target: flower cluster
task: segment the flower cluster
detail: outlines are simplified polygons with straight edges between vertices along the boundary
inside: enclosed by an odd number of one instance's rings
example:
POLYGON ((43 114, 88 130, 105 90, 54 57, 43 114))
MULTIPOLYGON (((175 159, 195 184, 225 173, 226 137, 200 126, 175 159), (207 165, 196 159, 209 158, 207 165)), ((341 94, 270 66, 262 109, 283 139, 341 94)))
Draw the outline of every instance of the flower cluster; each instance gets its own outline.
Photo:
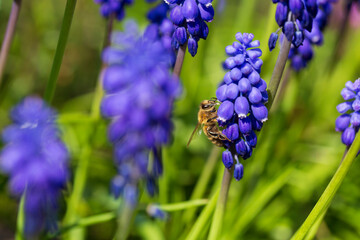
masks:
POLYGON ((174 66, 176 58, 175 52, 172 46, 172 36, 175 29, 173 23, 169 20, 168 15, 170 9, 169 5, 164 2, 160 2, 158 5, 153 8, 148 12, 147 17, 149 19, 150 23, 145 30, 144 35, 146 38, 150 39, 155 42, 155 41, 159 41, 169 53, 171 56, 171 61, 174 66))
POLYGON ((224 63, 224 68, 229 70, 225 75, 223 81, 218 88, 216 92, 217 99, 222 102, 218 109, 218 122, 220 126, 224 128, 223 132, 231 142, 225 142, 226 150, 223 152, 222 159, 225 166, 230 169, 234 163, 234 157, 237 162, 235 166, 234 175, 235 179, 240 180, 243 174, 243 166, 239 163, 238 156, 241 156, 244 160, 250 157, 253 149, 257 143, 257 138, 255 131, 261 130, 263 124, 267 119, 268 111, 265 105, 268 99, 268 95, 266 90, 267 84, 260 76, 261 67, 263 63, 259 57, 263 54, 259 48, 260 44, 258 40, 253 41, 254 35, 246 33, 237 33, 235 36, 237 40, 231 45, 226 47, 226 52, 229 56, 224 63))
POLYGON ((171 115, 173 102, 180 92, 180 84, 177 78, 170 74, 171 57, 162 44, 143 37, 138 36, 137 26, 133 24, 127 24, 125 32, 114 35, 114 45, 105 50, 103 57, 108 66, 104 73, 103 86, 106 93, 102 101, 101 110, 104 117, 112 119, 108 131, 109 140, 114 144, 114 158, 119 174, 112 180, 112 190, 115 197, 122 195, 129 204, 135 204, 137 200, 139 181, 145 180, 149 194, 153 195, 156 190, 156 179, 162 173, 161 152, 161 146, 169 142, 172 129, 171 115))
POLYGON ((323 44, 323 36, 322 32, 323 32, 327 24, 329 16, 332 11, 332 3, 338 2, 336 0, 318 0, 318 11, 316 16, 313 22, 313 26, 311 31, 305 30, 305 38, 303 44, 297 48, 292 44, 289 55, 289 59, 291 59, 291 65, 294 70, 298 71, 306 67, 308 62, 312 59, 313 53, 312 45, 317 45, 319 46, 323 44))
POLYGON ((5 146, 1 152, 0 159, 0 164, 1 170, 10 176, 10 190, 13 195, 19 197, 25 193, 25 233, 31 236, 36 234, 44 228, 49 230, 53 230, 56 222, 55 218, 58 198, 65 186, 68 178, 68 153, 65 146, 59 138, 59 131, 57 126, 54 121, 56 117, 55 112, 44 103, 43 100, 35 97, 28 97, 11 110, 11 117, 13 124, 4 129, 2 136, 5 146))
POLYGON ((100 10, 101 15, 106 18, 110 17, 113 14, 119 21, 123 19, 125 15, 125 13, 124 9, 125 5, 129 5, 133 3, 133 0, 94 0, 97 4, 101 5, 100 10))
MULTIPOLYGON (((303 43, 305 35, 304 30, 311 32, 313 27, 313 21, 316 16, 318 12, 318 7, 317 0, 271 0, 277 5, 275 18, 277 23, 288 40, 297 48, 303 43)), ((275 48, 278 37, 277 33, 272 33, 269 39, 269 47, 270 51, 275 48)))
POLYGON ((359 129, 360 123, 360 79, 357 79, 354 83, 349 81, 344 85, 346 86, 341 92, 342 96, 345 101, 337 106, 338 112, 342 114, 336 119, 335 126, 336 131, 342 132, 342 138, 341 136, 342 141, 345 145, 350 146, 354 140, 355 136, 359 129))
POLYGON ((208 35, 209 31, 208 27, 206 22, 212 22, 214 15, 214 9, 212 5, 212 0, 165 0, 169 5, 175 4, 170 13, 170 19, 176 27, 175 31, 173 35, 173 46, 176 50, 182 45, 188 43, 188 50, 191 55, 195 56, 197 52, 199 39, 206 39, 208 35))

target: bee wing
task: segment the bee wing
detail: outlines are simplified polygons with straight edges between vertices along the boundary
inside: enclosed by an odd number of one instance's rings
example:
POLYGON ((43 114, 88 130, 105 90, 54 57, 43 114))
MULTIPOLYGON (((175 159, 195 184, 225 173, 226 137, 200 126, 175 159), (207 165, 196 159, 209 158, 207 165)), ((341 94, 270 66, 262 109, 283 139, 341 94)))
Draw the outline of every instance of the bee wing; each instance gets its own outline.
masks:
POLYGON ((189 146, 189 145, 198 129, 200 128, 200 132, 201 134, 201 130, 200 126, 201 128, 201 124, 199 123, 198 123, 192 133, 188 141, 187 146, 188 148, 189 146))

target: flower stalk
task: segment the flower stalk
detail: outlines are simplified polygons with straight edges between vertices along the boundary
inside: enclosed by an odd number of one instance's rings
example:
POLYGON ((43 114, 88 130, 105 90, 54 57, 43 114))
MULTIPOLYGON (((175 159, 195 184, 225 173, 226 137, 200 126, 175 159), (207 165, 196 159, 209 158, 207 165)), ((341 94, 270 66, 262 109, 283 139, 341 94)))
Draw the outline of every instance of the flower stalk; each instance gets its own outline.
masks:
POLYGON ((269 98, 267 104, 269 111, 273 103, 278 89, 280 84, 285 67, 288 57, 291 45, 291 43, 284 35, 282 44, 280 50, 279 55, 276 62, 274 70, 272 74, 270 82, 269 81, 268 92, 269 98))
POLYGON ((46 88, 44 98, 50 104, 53 99, 56 87, 56 84, 60 70, 66 46, 73 17, 77 0, 67 0, 62 24, 55 54, 50 75, 46 88))
POLYGON ((15 32, 15 30, 17 23, 21 6, 21 0, 14 0, 11 11, 6 31, 3 42, 1 47, 0 58, 0 84, 1 86, 2 79, 4 72, 6 62, 11 45, 15 32))
POLYGON ((233 177, 233 173, 234 169, 233 168, 229 170, 229 169, 225 168, 224 171, 220 192, 215 211, 213 218, 211 227, 208 239, 210 240, 214 240, 219 239, 222 227, 223 217, 224 217, 227 199, 230 186, 231 180, 233 177))
MULTIPOLYGON (((221 186, 221 190, 212 223, 210 232, 208 240, 218 239, 221 233, 222 224, 226 206, 228 193, 230 186, 232 175, 234 168, 230 170, 225 168, 222 182, 221 186)), ((284 35, 280 51, 275 66, 269 85, 268 90, 268 94, 269 98, 268 99, 267 106, 268 110, 270 110, 276 95, 285 67, 288 57, 291 45, 291 41, 290 43, 284 35)))
POLYGON ((290 240, 299 240, 304 239, 312 227, 317 221, 326 211, 330 205, 332 200, 344 179, 350 168, 359 151, 360 147, 360 134, 357 134, 355 139, 340 165, 326 188, 318 201, 304 222, 298 230, 290 240))
POLYGON ((174 68, 173 72, 174 76, 180 77, 180 75, 184 59, 187 46, 187 42, 183 45, 181 45, 178 51, 174 68))

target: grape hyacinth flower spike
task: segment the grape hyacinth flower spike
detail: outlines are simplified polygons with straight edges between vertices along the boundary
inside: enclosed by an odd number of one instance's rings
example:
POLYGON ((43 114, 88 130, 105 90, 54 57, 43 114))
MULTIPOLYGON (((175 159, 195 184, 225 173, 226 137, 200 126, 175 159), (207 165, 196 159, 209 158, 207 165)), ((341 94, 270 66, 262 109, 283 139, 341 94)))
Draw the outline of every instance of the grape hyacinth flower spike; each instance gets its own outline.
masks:
MULTIPOLYGON (((316 16, 318 12, 318 5, 317 0, 272 0, 274 4, 277 4, 276 9, 275 19, 278 25, 286 37, 296 48, 300 46, 303 42, 305 37, 305 30, 311 32, 313 27, 313 21, 316 16)), ((277 32, 271 34, 269 40, 269 47, 270 51, 274 49, 276 45, 277 37, 277 32)))
POLYGON ((345 84, 345 88, 341 92, 342 97, 345 101, 337 106, 338 112, 342 114, 336 119, 335 126, 336 131, 342 132, 341 140, 345 145, 349 147, 353 143, 355 136, 359 129, 360 123, 360 79, 357 79, 354 83, 349 81, 345 84))
POLYGON ((306 29, 304 31, 304 36, 303 43, 298 48, 296 44, 292 45, 290 50, 289 57, 288 57, 291 61, 291 66, 295 71, 299 71, 307 66, 308 62, 312 59, 313 55, 313 46, 318 45, 316 46, 321 46, 323 43, 323 32, 327 24, 329 16, 332 11, 333 6, 331 5, 337 2, 337 0, 318 0, 318 9, 316 17, 313 19, 313 23, 312 30, 310 31, 306 29))
POLYGON ((206 39, 208 35, 209 31, 208 27, 206 22, 212 22, 214 15, 214 9, 212 5, 212 0, 165 0, 165 2, 169 4, 174 6, 170 13, 170 20, 172 21, 176 28, 172 38, 172 44, 175 49, 177 49, 181 46, 188 44, 188 50, 191 55, 194 56, 196 55, 198 47, 198 41, 201 39, 206 39))
POLYGON ((162 173, 161 152, 161 147, 170 141, 172 128, 171 115, 173 102, 179 94, 181 89, 179 80, 170 73, 171 63, 171 56, 160 42, 137 34, 137 25, 127 24, 125 32, 115 34, 113 46, 106 49, 103 54, 103 59, 108 65, 104 74, 103 87, 106 93, 102 101, 101 108, 102 115, 112 121, 108 129, 108 136, 114 147, 114 158, 119 174, 113 179, 111 188, 115 197, 123 196, 128 204, 133 206, 137 203, 138 185, 139 181, 145 181, 149 195, 153 195, 156 191, 156 179, 162 173))
POLYGON ((117 18, 115 19, 119 20, 119 21, 123 19, 125 15, 125 11, 124 9, 126 5, 131 5, 133 2, 133 0, 94 0, 94 2, 100 5, 100 12, 103 17, 108 18, 112 15, 113 15, 117 18))
POLYGON ((159 41, 163 46, 167 50, 171 56, 171 61, 174 66, 176 58, 175 50, 172 46, 172 36, 174 32, 175 28, 173 24, 168 17, 168 12, 169 14, 170 9, 169 5, 162 1, 153 8, 148 11, 147 17, 150 22, 145 31, 143 36, 154 41, 159 41))
POLYGON ((67 168, 69 156, 65 146, 59 137, 59 131, 55 122, 56 116, 55 112, 41 99, 36 97, 27 97, 19 104, 12 109, 11 113, 11 117, 13 124, 4 129, 2 135, 3 141, 5 145, 0 154, 0 165, 1 171, 9 175, 10 179, 9 187, 12 194, 19 198, 25 193, 24 211, 25 215, 25 235, 28 237, 36 237, 43 229, 50 230, 56 230, 56 216, 57 202, 62 190, 65 188, 69 173, 67 168))
POLYGON ((268 111, 265 105, 268 99, 267 84, 260 76, 261 67, 263 63, 259 57, 263 54, 259 48, 260 44, 259 40, 253 40, 254 35, 250 33, 237 33, 235 36, 237 40, 231 45, 226 47, 225 51, 229 57, 224 62, 223 67, 228 70, 218 88, 216 92, 217 99, 221 102, 218 111, 218 122, 220 126, 224 128, 223 132, 232 142, 225 142, 225 150, 222 155, 224 166, 230 170, 234 164, 234 176, 236 180, 240 180, 243 175, 243 167, 238 158, 246 159, 250 157, 257 143, 257 137, 255 131, 260 131, 264 122, 268 119, 268 111))

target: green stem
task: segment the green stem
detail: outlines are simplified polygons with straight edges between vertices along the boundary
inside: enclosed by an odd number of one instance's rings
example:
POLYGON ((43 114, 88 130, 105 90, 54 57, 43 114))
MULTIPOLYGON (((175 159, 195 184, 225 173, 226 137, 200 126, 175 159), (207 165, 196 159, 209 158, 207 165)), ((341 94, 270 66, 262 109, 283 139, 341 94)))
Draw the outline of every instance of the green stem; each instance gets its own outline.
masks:
POLYGON ((17 223, 17 228, 15 238, 15 240, 25 240, 24 233, 25 214, 24 210, 25 200, 25 193, 26 195, 25 191, 21 198, 18 210, 17 223))
MULTIPOLYGON (((83 190, 85 186, 87 175, 87 170, 89 163, 89 158, 91 154, 91 148, 88 146, 84 146, 81 152, 80 158, 76 169, 74 183, 73 191, 70 197, 68 202, 68 206, 65 217, 64 222, 65 225, 70 225, 78 220, 78 211, 80 203, 82 196, 83 190)), ((68 238, 71 239, 77 239, 75 232, 71 231, 70 230, 68 238)))
POLYGON ((105 213, 96 215, 81 219, 78 223, 78 226, 84 227, 97 224, 100 223, 106 222, 116 218, 116 214, 113 212, 107 212, 109 213, 105 213))
POLYGON ((312 227, 321 216, 325 213, 336 193, 345 177, 358 153, 360 148, 360 134, 357 134, 355 139, 349 150, 345 156, 344 160, 341 163, 328 185, 318 201, 302 225, 294 235, 291 239, 294 240, 304 239, 312 227))
MULTIPOLYGON (((206 188, 210 180, 216 165, 218 162, 218 156, 220 152, 221 148, 214 146, 213 146, 212 150, 208 158, 200 176, 198 181, 197 182, 193 192, 190 199, 192 200, 202 198, 206 190, 206 188)), ((183 220, 187 223, 190 223, 194 216, 196 211, 196 209, 188 209, 184 214, 183 220)))
POLYGON ((14 0, 11 11, 3 41, 1 48, 0 57, 0 85, 2 84, 1 83, 8 55, 13 38, 15 33, 15 29, 17 24, 18 19, 21 6, 21 0, 14 0))
POLYGON ((195 240, 199 239, 199 237, 204 227, 208 222, 215 208, 219 194, 219 191, 217 191, 212 197, 209 202, 201 213, 190 232, 185 239, 188 240, 195 240))
POLYGON ((54 58, 50 75, 45 91, 44 98, 50 104, 53 99, 56 87, 56 84, 58 77, 67 42, 72 21, 74 13, 77 0, 67 0, 62 24, 61 28, 58 42, 54 58))
POLYGON ((278 88, 280 84, 281 80, 284 70, 288 57, 291 45, 291 44, 285 36, 283 36, 283 40, 277 60, 269 83, 268 90, 269 97, 267 105, 269 111, 274 101, 278 88))
POLYGON ((134 207, 124 202, 123 207, 118 216, 118 227, 116 235, 116 239, 119 240, 126 240, 129 234, 132 221, 134 213, 134 207))
POLYGON ((209 201, 208 199, 196 199, 198 200, 194 200, 181 202, 170 204, 165 204, 156 206, 160 209, 168 212, 179 211, 190 208, 199 207, 197 206, 202 206, 206 205, 209 201))
POLYGON ((233 168, 230 170, 226 168, 225 167, 224 171, 222 183, 219 197, 217 203, 211 226, 211 227, 208 239, 213 240, 219 239, 222 227, 223 219, 225 211, 228 194, 229 189, 232 177, 233 177, 233 168))

